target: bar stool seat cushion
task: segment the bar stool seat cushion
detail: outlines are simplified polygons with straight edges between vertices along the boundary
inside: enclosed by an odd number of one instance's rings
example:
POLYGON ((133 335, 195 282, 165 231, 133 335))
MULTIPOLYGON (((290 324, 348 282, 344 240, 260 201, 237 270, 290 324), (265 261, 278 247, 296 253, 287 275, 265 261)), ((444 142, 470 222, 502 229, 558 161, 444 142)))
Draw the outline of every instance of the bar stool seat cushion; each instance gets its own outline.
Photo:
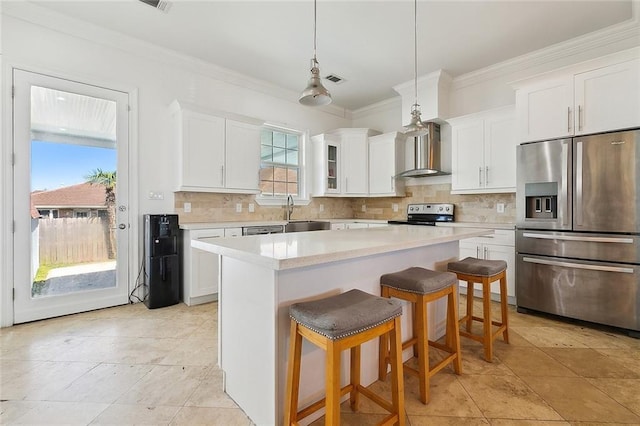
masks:
POLYGON ((423 294, 428 294, 436 292, 453 285, 457 285, 458 279, 454 273, 448 272, 440 272, 418 267, 411 267, 402 271, 382 275, 380 281, 381 285, 412 293, 423 294))
POLYGON ((296 303, 290 306, 290 318, 308 328, 332 340, 340 339, 373 328, 402 314, 402 306, 399 301, 380 297, 366 293, 358 289, 354 289, 341 294, 314 301, 296 303))
POLYGON ((448 270, 454 272, 469 275, 483 276, 486 277, 495 275, 507 269, 507 261, 499 260, 487 260, 470 257, 468 257, 460 261, 448 263, 448 270))

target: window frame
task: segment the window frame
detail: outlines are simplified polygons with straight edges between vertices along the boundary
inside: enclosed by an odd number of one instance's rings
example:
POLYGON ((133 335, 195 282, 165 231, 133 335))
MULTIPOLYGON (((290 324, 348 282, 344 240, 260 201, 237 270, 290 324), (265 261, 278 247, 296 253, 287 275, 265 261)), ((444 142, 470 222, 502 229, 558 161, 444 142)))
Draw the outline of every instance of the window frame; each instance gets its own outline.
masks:
MULTIPOLYGON (((310 180, 307 155, 309 139, 308 131, 303 131, 272 124, 265 123, 262 129, 298 135, 298 195, 293 197, 294 205, 307 205, 310 203, 308 183, 310 180)), ((280 206, 286 204, 287 200, 287 195, 275 196, 263 196, 261 192, 255 195, 255 201, 260 205, 269 205, 280 206)), ((264 162, 260 158, 260 168, 264 162)))

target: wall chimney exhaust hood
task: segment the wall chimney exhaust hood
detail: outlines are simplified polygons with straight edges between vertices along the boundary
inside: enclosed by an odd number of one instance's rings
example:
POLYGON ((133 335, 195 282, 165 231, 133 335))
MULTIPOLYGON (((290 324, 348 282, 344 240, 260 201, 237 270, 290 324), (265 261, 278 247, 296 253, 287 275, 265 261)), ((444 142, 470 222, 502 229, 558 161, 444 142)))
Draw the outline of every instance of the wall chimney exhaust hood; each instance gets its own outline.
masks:
MULTIPOLYGON (((405 178, 413 178, 433 176, 449 175, 451 173, 442 171, 441 167, 440 132, 440 124, 445 124, 449 113, 449 89, 452 79, 445 71, 439 70, 418 78, 417 83, 418 98, 417 103, 421 105, 422 121, 428 126, 428 135, 407 139, 407 145, 413 139, 414 162, 411 169, 399 174, 398 177, 405 178)), ((402 101, 402 117, 410 116, 411 106, 415 103, 414 92, 414 81, 409 81, 393 87, 395 91, 401 95, 402 101)))
POLYGON ((426 135, 412 138, 414 145, 414 167, 399 174, 398 177, 407 178, 413 178, 448 175, 449 173, 441 171, 440 162, 441 157, 440 148, 440 125, 433 122, 428 122, 424 124, 427 126, 428 132, 426 135))

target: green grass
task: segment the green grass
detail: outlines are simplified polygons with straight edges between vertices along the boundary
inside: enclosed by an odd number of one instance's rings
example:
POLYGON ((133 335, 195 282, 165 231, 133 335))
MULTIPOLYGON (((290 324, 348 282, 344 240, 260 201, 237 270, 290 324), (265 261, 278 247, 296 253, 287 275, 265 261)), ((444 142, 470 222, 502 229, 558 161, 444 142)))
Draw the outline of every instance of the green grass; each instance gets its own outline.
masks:
POLYGON ((71 266, 77 265, 75 264, 55 263, 53 264, 44 264, 40 265, 37 271, 34 279, 34 283, 42 282, 46 281, 49 272, 53 269, 71 266))

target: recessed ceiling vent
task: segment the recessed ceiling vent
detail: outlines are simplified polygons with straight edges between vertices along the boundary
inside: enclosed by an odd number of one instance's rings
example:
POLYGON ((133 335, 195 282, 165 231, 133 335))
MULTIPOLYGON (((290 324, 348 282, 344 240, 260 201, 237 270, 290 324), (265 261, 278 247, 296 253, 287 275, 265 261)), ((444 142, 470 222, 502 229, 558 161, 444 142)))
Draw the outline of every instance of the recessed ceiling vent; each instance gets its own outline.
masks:
POLYGON ((166 13, 168 12, 172 5, 173 4, 168 1, 164 0, 138 0, 140 1, 166 13))
POLYGON ((331 74, 324 77, 325 79, 330 81, 336 84, 340 84, 346 81, 345 79, 335 74, 331 74))

